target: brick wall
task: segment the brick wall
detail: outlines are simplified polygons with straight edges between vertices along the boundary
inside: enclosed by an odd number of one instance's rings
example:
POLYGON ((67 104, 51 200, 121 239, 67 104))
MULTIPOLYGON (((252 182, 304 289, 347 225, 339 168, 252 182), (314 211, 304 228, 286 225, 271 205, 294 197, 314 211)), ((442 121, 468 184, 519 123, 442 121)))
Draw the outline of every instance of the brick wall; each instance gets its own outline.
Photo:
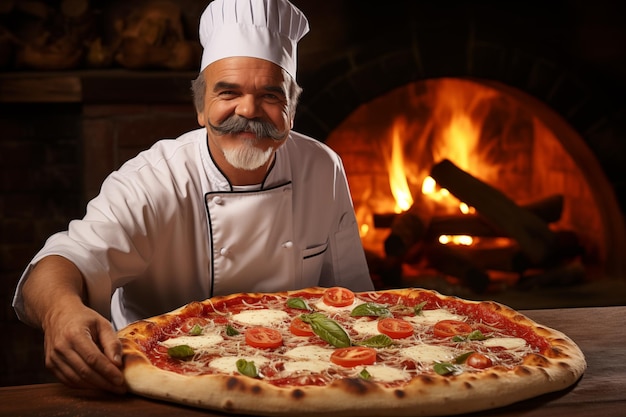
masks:
POLYGON ((129 158, 161 138, 172 138, 198 125, 191 104, 158 105, 129 104, 105 105, 56 104, 0 104, 0 237, 0 334, 9 335, 0 346, 0 386, 46 382, 53 379, 43 365, 43 339, 40 332, 25 325, 18 321, 11 306, 13 292, 24 267, 50 234, 65 229, 69 220, 82 216, 86 202, 96 194, 103 178, 129 158))

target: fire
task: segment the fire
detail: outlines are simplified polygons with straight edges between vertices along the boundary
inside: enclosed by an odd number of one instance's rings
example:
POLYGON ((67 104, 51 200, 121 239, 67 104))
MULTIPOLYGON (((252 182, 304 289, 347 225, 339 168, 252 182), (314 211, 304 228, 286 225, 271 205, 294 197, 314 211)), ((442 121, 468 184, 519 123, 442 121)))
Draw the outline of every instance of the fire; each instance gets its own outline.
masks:
MULTIPOLYGON (((479 147, 483 118, 478 117, 481 103, 491 98, 493 91, 486 89, 477 94, 472 90, 454 89, 449 86, 445 94, 436 95, 432 122, 439 126, 431 151, 434 163, 445 158, 450 160, 464 170, 475 172, 479 169, 483 169, 482 176, 489 176, 491 167, 484 162, 483 154, 487 151, 479 147)), ((389 179, 392 194, 395 200, 395 212, 400 213, 409 209, 414 204, 406 172, 411 169, 405 164, 403 148, 407 138, 401 135, 408 130, 402 117, 394 120, 391 141, 391 154, 388 161, 389 179)), ((421 185, 421 192, 446 211, 466 214, 476 212, 473 208, 460 201, 447 190, 438 186, 432 177, 425 175, 421 185)), ((473 239, 469 236, 443 236, 438 240, 443 244, 471 245, 473 239)))
MULTIPOLYGON (((393 95, 395 102, 401 103, 405 113, 392 115, 391 124, 383 115, 388 115, 389 103, 384 101, 377 102, 357 113, 343 124, 345 142, 338 142, 351 152, 366 153, 369 149, 381 163, 366 165, 353 164, 350 178, 359 230, 364 246, 372 251, 380 251, 388 232, 375 224, 375 219, 389 219, 390 213, 401 214, 413 207, 417 210, 432 210, 432 214, 466 214, 475 213, 474 208, 470 207, 438 184, 429 174, 432 167, 443 159, 448 159, 460 168, 488 183, 498 182, 499 174, 498 155, 492 152, 497 143, 516 129, 506 126, 494 130, 491 111, 495 103, 502 104, 502 94, 494 89, 463 80, 440 79, 425 82, 425 88, 415 89, 402 89, 400 96, 393 95), (362 149, 350 148, 347 143, 361 143, 362 149), (378 103, 387 103, 380 107, 378 103)), ((470 237, 442 236, 441 241, 447 244, 467 244, 470 237)), ((505 115, 516 116, 515 108, 505 107, 505 115)))
POLYGON ((438 240, 440 244, 454 244, 459 245, 468 246, 472 245, 474 240, 472 236, 466 235, 441 235, 438 240))
POLYGON ((413 199, 405 171, 403 145, 403 141, 400 135, 400 127, 394 122, 392 138, 392 147, 391 156, 389 164, 389 180, 391 191, 396 203, 394 210, 395 213, 401 213, 409 209, 413 204, 413 199))
MULTIPOLYGON (((463 178, 455 177, 458 173, 432 168, 445 159, 479 180, 500 190, 514 201, 528 203, 554 193, 562 194, 568 201, 559 220, 549 224, 551 228, 582 229, 585 235, 602 235, 601 226, 585 220, 599 209, 585 204, 595 192, 580 174, 579 161, 572 159, 556 135, 569 139, 577 156, 579 136, 547 108, 534 99, 504 85, 468 79, 437 78, 416 81, 384 94, 357 109, 334 130, 325 142, 343 157, 363 246, 372 261, 393 256, 390 237, 400 237, 412 245, 403 262, 403 276, 418 276, 422 268, 439 267, 431 265, 431 249, 445 254, 448 249, 439 245, 455 245, 452 251, 497 268, 515 251, 518 244, 513 238, 498 236, 507 232, 497 227, 489 228, 492 205, 481 192, 469 194, 465 203, 444 188, 443 184, 459 195, 456 187, 463 178), (463 214, 478 213, 467 202, 481 208, 480 218, 462 218, 463 214), (497 256, 478 256, 484 252, 498 249, 497 256), (441 185, 429 176, 432 172, 441 185)), ((386 273, 388 264, 373 264, 376 273, 386 273)))

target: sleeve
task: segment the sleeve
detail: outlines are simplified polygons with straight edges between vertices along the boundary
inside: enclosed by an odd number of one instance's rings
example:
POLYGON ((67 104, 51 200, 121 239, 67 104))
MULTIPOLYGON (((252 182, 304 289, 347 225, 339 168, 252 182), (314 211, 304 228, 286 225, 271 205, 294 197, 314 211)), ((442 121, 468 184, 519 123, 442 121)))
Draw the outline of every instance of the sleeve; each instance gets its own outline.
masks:
POLYGON ((34 265, 43 258, 50 255, 60 255, 74 263, 81 272, 85 281, 89 306, 110 319, 110 302, 113 291, 144 271, 152 251, 152 245, 148 236, 155 235, 150 231, 156 224, 155 212, 150 198, 149 181, 131 173, 118 171, 110 175, 103 184, 100 194, 88 204, 86 213, 83 219, 71 221, 67 231, 56 233, 49 238, 27 267, 19 281, 13 302, 17 317, 23 317, 22 287, 34 265))

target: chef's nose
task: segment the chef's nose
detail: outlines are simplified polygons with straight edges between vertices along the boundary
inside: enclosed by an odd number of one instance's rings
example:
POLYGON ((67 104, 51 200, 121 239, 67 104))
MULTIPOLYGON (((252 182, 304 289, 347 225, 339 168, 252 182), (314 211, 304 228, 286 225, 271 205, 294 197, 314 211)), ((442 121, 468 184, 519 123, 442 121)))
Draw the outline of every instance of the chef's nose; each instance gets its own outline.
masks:
POLYGON ((240 97, 235 111, 237 115, 250 119, 255 118, 260 115, 260 107, 259 103, 257 99, 253 94, 247 94, 240 97))

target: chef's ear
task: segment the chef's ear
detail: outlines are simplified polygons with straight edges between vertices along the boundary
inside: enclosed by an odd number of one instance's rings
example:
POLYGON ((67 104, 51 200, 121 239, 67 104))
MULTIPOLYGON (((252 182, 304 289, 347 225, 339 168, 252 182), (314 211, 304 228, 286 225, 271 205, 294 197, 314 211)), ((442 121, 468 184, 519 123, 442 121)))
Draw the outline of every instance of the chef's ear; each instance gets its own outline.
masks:
POLYGON ((200 126, 206 127, 206 120, 205 116, 203 112, 198 112, 197 115, 197 120, 200 126))

